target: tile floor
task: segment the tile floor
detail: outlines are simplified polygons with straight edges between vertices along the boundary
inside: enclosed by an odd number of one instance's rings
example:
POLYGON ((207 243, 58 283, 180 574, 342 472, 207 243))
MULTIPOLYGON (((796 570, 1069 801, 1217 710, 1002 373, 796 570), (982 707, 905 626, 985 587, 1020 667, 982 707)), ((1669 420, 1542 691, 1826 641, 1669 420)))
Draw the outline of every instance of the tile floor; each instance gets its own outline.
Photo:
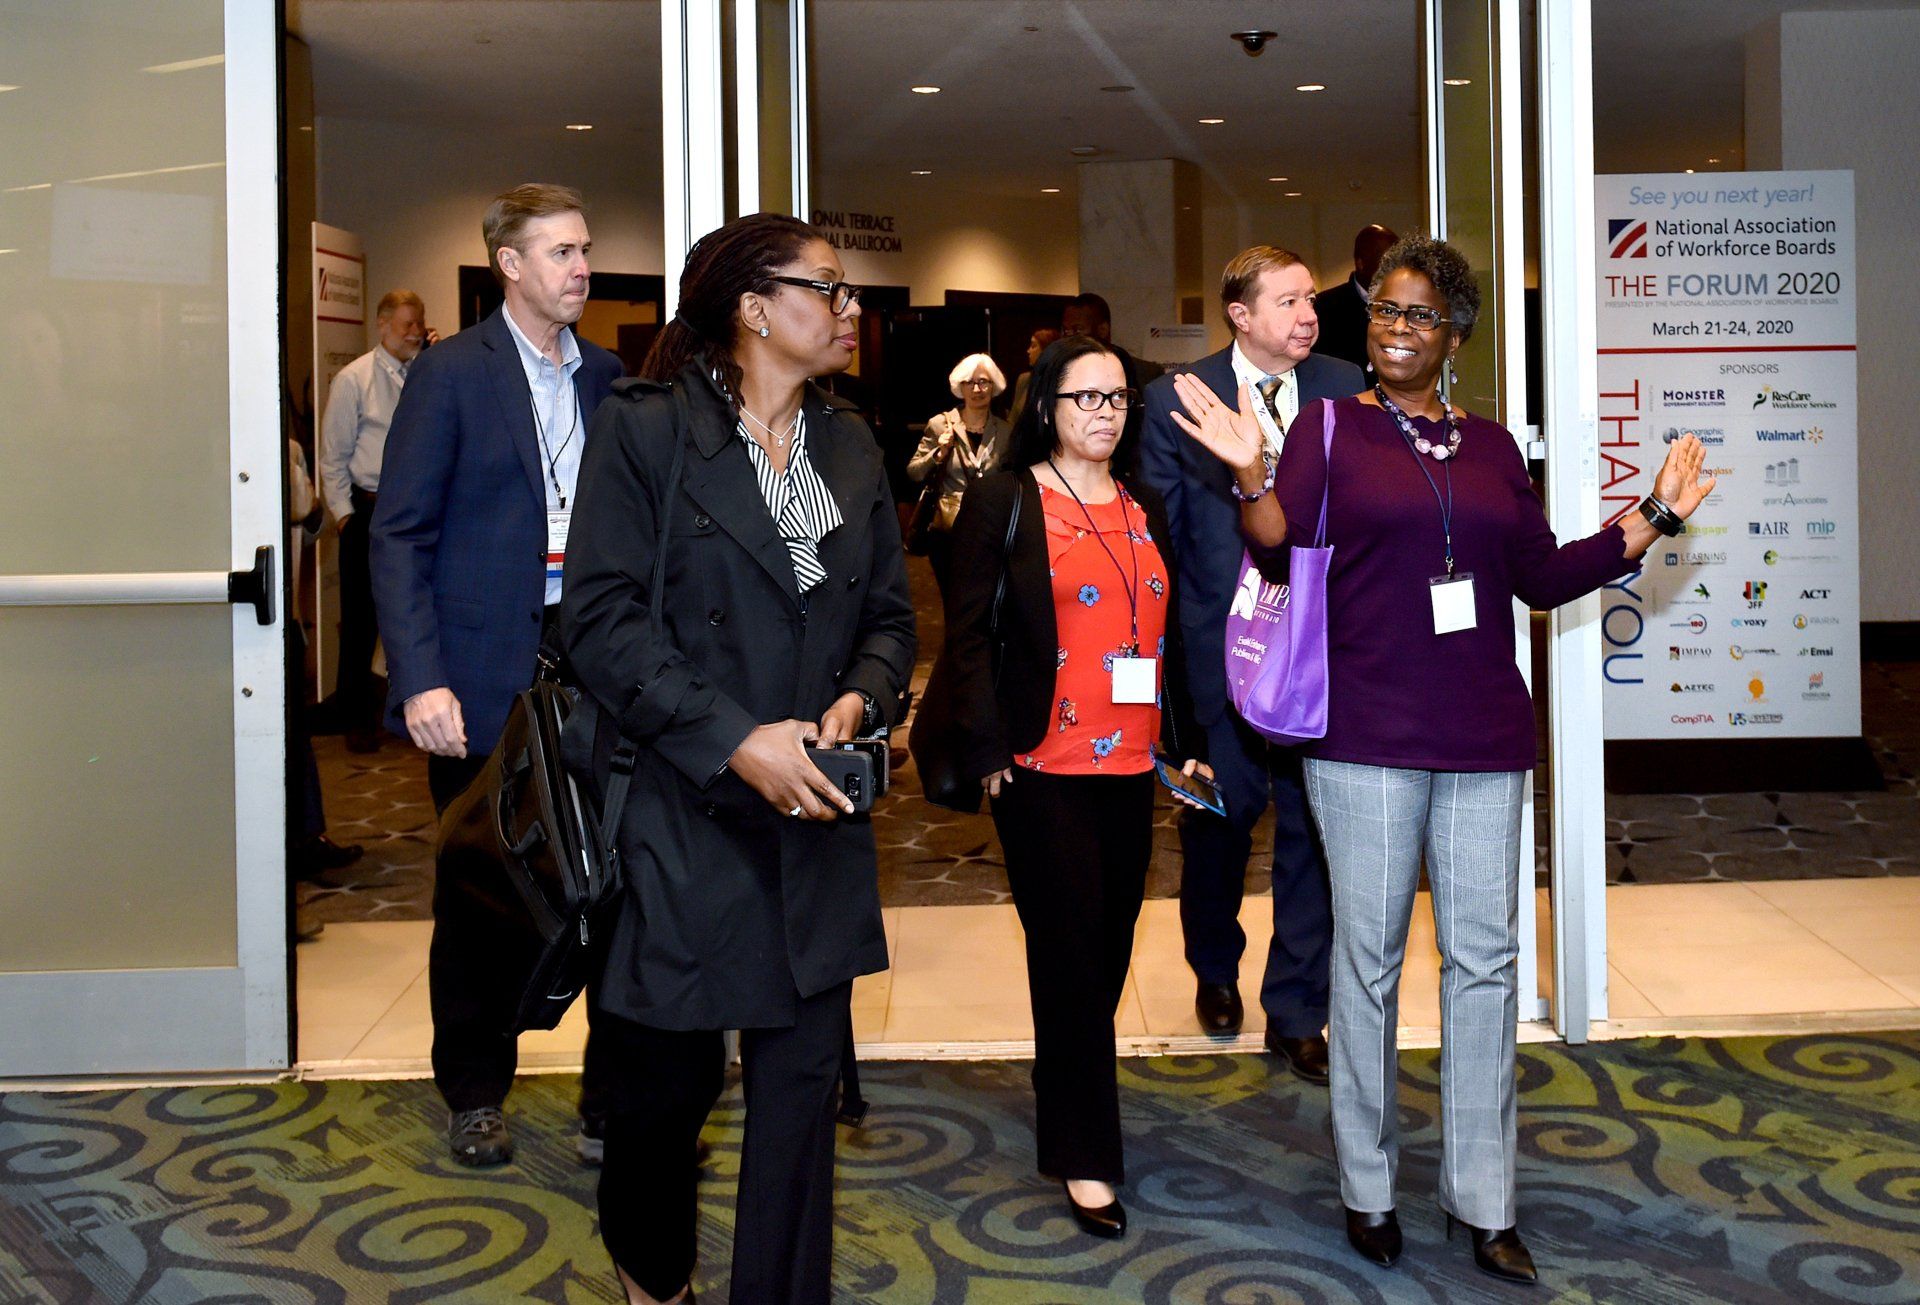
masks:
MULTIPOLYGON (((1736 1020, 1920 1022, 1920 878, 1616 886, 1607 892, 1610 927, 1610 1020, 1601 1035, 1712 1031, 1736 1020)), ((883 1058, 998 1057, 1030 1054, 1031 1028, 1020 925, 1011 906, 891 907, 884 912, 893 968, 855 983, 854 1025, 863 1055, 883 1058)), ((299 1060, 315 1076, 401 1076, 426 1072, 430 1030, 425 969, 429 922, 330 923, 320 941, 298 948, 299 1060)), ((1124 1052, 1137 1054, 1222 1048, 1201 1034, 1192 1014, 1192 981, 1182 958, 1177 902, 1148 901, 1137 933, 1133 968, 1116 1024, 1124 1052)), ((1415 911, 1401 993, 1402 1045, 1428 1047, 1438 1042, 1438 966, 1429 907, 1423 893, 1415 911)), ((576 1068, 586 1024, 577 1005, 557 1030, 522 1037, 522 1067, 527 1070, 576 1068)), ((1237 1046, 1257 1049, 1262 1031, 1254 958, 1264 958, 1270 925, 1266 898, 1249 898, 1241 916, 1250 940, 1241 986, 1248 1000, 1247 1025, 1237 1046)), ((1544 892, 1536 903, 1542 938, 1550 936, 1544 892)), ((1551 1038, 1544 1025, 1522 1025, 1522 1038, 1551 1038)), ((1542 956, 1541 988, 1548 990, 1551 967, 1542 956)))

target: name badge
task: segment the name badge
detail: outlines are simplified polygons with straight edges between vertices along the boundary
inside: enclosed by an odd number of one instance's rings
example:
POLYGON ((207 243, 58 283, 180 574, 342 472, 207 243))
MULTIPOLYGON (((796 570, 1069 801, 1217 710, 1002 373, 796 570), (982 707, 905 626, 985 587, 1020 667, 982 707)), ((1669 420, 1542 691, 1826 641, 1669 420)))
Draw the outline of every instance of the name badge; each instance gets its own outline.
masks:
POLYGON ((1157 700, 1157 658, 1131 657, 1114 657, 1112 679, 1112 703, 1117 704, 1154 704, 1157 700))
POLYGON ((1430 595, 1433 612, 1434 630, 1437 635, 1473 629, 1477 625, 1472 573, 1430 578, 1430 595))
POLYGON ((571 509, 551 510, 547 511, 547 552, 546 575, 549 580, 558 580, 562 577, 564 561, 570 528, 571 509))

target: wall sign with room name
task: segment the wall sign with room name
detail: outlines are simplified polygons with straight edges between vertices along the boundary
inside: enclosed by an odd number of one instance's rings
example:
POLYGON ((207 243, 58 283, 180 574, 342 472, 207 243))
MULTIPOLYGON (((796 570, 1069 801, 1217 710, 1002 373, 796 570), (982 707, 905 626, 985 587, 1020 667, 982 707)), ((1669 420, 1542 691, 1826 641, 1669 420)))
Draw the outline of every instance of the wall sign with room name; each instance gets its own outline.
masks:
POLYGON ((1597 180, 1600 500, 1604 523, 1627 516, 1650 490, 1669 443, 1690 431, 1701 439, 1718 486, 1680 535, 1654 543, 1640 572, 1603 589, 1603 716, 1608 739, 1858 737, 1861 728, 1860 697, 1855 242, 1852 172, 1807 172, 1601 176, 1597 180))
POLYGON ((828 243, 837 249, 870 253, 903 253, 903 242, 896 230, 896 218, 892 215, 843 210, 813 209, 810 223, 822 231, 828 243))

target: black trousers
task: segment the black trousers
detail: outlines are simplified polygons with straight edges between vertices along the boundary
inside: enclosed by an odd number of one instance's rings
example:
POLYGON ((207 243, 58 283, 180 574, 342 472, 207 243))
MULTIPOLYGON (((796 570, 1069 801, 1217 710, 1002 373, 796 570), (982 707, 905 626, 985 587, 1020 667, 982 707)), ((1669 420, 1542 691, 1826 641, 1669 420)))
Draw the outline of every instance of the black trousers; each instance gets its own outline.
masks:
MULTIPOLYGON (((519 977, 530 971, 533 956, 526 938, 503 931, 491 917, 472 908, 464 897, 436 879, 433 901, 434 925, 428 960, 430 1008, 434 1031, 431 1055, 436 1086, 452 1112, 503 1105, 517 1069, 517 1039, 509 1027, 522 992, 519 977)), ((601 1053, 590 992, 588 1009, 590 1028, 584 1054, 580 1113, 588 1128, 597 1132, 606 1112, 600 1102, 612 1067, 601 1053)), ((465 789, 487 761, 487 756, 456 758, 428 756, 428 783, 437 816, 465 789)))
POLYGON ((1183 856, 1180 904, 1186 958, 1200 983, 1235 984, 1247 938, 1239 923, 1252 830, 1271 801, 1275 814, 1272 890, 1273 932, 1259 996, 1269 1029, 1286 1038, 1317 1035, 1327 1023, 1332 929, 1331 898, 1325 853, 1307 805, 1299 750, 1270 745, 1229 708, 1223 718, 1206 727, 1209 755, 1229 816, 1191 809, 1181 811, 1179 827, 1183 856))
POLYGON ((337 695, 343 727, 349 732, 373 731, 378 723, 380 702, 372 669, 372 660, 378 633, 370 576, 370 525, 377 497, 355 486, 350 490, 351 516, 340 532, 338 557, 340 608, 337 695))
MULTIPOLYGON (((741 1030, 741 1049, 746 1112, 733 1244, 731 1300, 759 1305, 826 1305, 831 1295, 836 1090, 847 1029, 851 983, 800 1000, 793 1027, 741 1030)), ((689 1282, 696 1259, 697 1135, 724 1085, 723 1038, 721 1030, 663 1031, 599 1011, 593 1032, 609 1065, 605 1151, 598 1196, 601 1233, 614 1262, 654 1299, 666 1300, 689 1282)))
POLYGON ((1124 988, 1151 855, 1155 779, 1150 772, 1133 775, 1058 775, 1018 769, 993 802, 993 816, 1004 852, 1013 899, 1024 929, 1036 1045, 1034 1071, 1038 1167, 1049 1177, 1117 1182, 1124 1180, 1118 1097, 1114 1018, 1124 988))

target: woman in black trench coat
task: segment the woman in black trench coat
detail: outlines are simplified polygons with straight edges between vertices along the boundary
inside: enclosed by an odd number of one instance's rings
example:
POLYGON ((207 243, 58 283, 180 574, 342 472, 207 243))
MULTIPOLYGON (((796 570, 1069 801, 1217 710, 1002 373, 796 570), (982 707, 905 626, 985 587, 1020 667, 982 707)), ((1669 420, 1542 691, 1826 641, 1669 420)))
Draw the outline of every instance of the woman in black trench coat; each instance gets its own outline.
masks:
POLYGON ((850 364, 859 305, 832 247, 793 217, 762 214, 737 219, 695 244, 682 275, 679 311, 651 350, 640 381, 627 382, 594 416, 565 563, 564 641, 572 670, 603 714, 595 751, 602 772, 621 733, 640 747, 619 841, 628 884, 595 1000, 618 1087, 608 1122, 599 1200, 603 1236, 632 1302, 692 1299, 697 1133, 723 1085, 722 1029, 740 1028, 747 1109, 730 1291, 737 1302, 827 1302, 830 1288, 835 1089, 853 978, 887 966, 871 825, 842 819, 844 800, 807 757, 803 745, 865 734, 886 721, 914 665, 913 615, 897 523, 879 450, 865 424, 809 382, 850 364), (665 508, 667 552, 661 620, 650 619, 649 591, 676 445, 683 442, 681 479, 665 508))

